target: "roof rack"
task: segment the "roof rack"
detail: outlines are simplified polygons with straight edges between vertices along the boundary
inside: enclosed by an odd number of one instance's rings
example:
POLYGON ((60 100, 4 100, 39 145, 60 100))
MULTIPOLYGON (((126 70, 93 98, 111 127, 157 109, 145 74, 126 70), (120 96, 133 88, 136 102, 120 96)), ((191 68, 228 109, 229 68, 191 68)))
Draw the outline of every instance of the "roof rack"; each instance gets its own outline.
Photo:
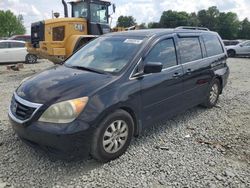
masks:
POLYGON ((198 27, 184 26, 180 26, 175 29, 184 29, 197 30, 210 31, 208 28, 202 27, 198 27))

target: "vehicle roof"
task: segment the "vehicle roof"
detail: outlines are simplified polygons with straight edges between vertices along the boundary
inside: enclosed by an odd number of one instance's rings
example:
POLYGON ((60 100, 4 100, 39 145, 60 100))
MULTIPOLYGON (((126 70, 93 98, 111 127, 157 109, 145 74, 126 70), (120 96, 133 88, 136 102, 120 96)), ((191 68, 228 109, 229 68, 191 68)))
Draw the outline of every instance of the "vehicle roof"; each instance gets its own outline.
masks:
POLYGON ((13 40, 0 40, 0 42, 13 42, 26 43, 25 41, 13 40))
POLYGON ((148 37, 166 35, 176 33, 198 33, 213 33, 215 32, 201 30, 183 29, 143 29, 141 30, 132 30, 120 32, 116 32, 107 34, 107 36, 135 36, 148 37))

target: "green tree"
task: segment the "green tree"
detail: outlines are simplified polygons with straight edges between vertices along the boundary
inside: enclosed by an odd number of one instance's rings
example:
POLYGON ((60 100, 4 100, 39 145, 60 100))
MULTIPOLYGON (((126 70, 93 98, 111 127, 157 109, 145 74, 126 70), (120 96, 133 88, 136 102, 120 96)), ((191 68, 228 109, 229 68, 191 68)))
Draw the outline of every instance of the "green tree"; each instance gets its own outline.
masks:
POLYGON ((240 28, 238 35, 239 38, 242 39, 250 39, 250 23, 248 19, 246 18, 239 24, 241 25, 240 28))
POLYGON ((223 39, 236 39, 238 36, 238 34, 240 26, 240 21, 238 19, 238 15, 232 12, 225 13, 223 12, 221 13, 220 13, 218 17, 217 22, 218 23, 216 31, 220 34, 223 39))
POLYGON ((1 22, 0 31, 0 37, 9 37, 13 35, 22 34, 23 34, 27 31, 26 30, 23 24, 23 17, 22 15, 16 16, 9 10, 5 11, 0 10, 0 24, 1 22))
POLYGON ((138 25, 138 28, 141 29, 147 29, 148 27, 147 28, 146 23, 142 23, 138 25))
POLYGON ((199 20, 197 14, 194 12, 190 14, 189 17, 188 26, 192 26, 197 27, 199 24, 199 20))
POLYGON ((186 12, 180 12, 169 10, 163 12, 161 17, 160 20, 160 25, 165 28, 174 28, 180 26, 185 26, 190 25, 189 20, 189 14, 186 12))
POLYGON ((152 22, 148 23, 148 28, 160 28, 160 26, 161 28, 160 23, 156 22, 152 22))
POLYGON ((216 31, 218 23, 218 19, 217 18, 219 17, 220 13, 216 6, 211 6, 213 7, 209 7, 208 10, 202 10, 198 12, 199 26, 204 27, 206 27, 210 29, 211 30, 216 31))
POLYGON ((117 27, 126 27, 124 28, 130 27, 136 25, 136 21, 134 17, 132 16, 120 16, 117 21, 117 27))

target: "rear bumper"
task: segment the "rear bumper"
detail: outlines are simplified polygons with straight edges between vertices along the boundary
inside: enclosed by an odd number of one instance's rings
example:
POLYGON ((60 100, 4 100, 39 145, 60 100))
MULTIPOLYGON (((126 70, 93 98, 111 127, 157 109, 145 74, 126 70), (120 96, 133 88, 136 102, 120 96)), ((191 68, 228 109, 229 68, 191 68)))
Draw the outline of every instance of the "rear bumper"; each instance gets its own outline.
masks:
POLYGON ((30 126, 26 126, 17 123, 10 118, 10 121, 14 130, 19 137, 26 143, 31 146, 45 151, 50 153, 58 158, 65 159, 69 159, 78 157, 85 158, 89 156, 90 150, 90 146, 92 138, 93 132, 87 124, 83 124, 83 122, 76 121, 70 124, 66 125, 58 125, 46 123, 34 122, 30 126), (88 128, 85 130, 80 130, 78 126, 88 128), (74 127, 78 127, 79 130, 73 131, 74 127))

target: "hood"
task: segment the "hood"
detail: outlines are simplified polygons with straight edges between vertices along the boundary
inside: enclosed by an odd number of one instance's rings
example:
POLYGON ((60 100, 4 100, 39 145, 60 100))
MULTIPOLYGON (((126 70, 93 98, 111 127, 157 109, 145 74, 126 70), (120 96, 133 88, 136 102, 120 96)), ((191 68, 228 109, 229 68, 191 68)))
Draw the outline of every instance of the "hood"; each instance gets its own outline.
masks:
POLYGON ((31 102, 35 103, 46 104, 78 98, 86 96, 90 96, 94 92, 111 82, 114 76, 104 74, 100 74, 92 72, 70 68, 63 66, 56 66, 32 77, 20 85, 16 91, 19 96, 24 99, 31 102))
POLYGON ((233 49, 237 48, 238 45, 228 45, 230 46, 226 46, 224 47, 228 50, 229 49, 233 49))

